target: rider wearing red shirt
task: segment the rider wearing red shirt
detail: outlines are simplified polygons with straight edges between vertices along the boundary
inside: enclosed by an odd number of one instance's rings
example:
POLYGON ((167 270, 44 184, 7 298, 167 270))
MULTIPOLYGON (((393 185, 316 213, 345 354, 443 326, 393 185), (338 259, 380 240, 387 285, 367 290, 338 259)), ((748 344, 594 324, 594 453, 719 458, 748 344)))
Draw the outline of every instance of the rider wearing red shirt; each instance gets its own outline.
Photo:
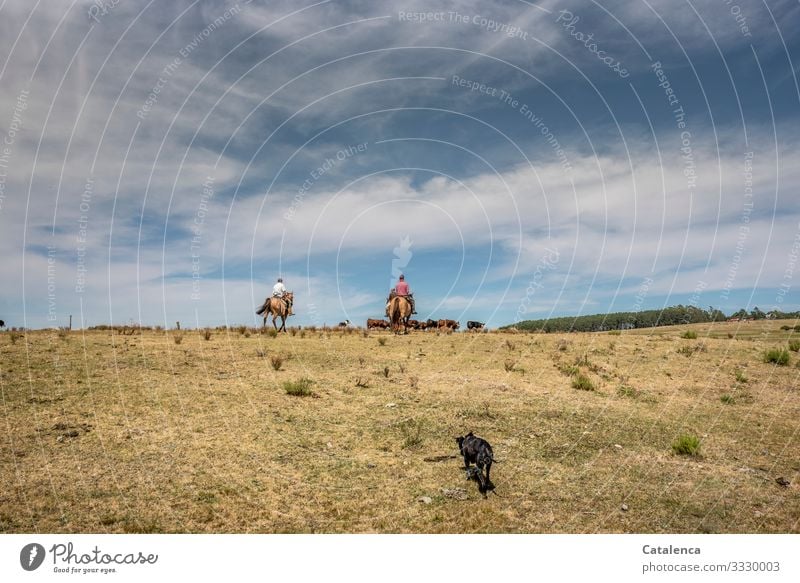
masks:
MULTIPOLYGON (((405 280, 404 276, 402 273, 399 277, 399 280, 395 287, 393 291, 394 295, 404 297, 409 301, 412 309, 412 314, 416 314, 415 305, 414 299, 409 286, 405 280)), ((387 313, 388 311, 388 302, 387 304, 387 313)), ((390 296, 391 299, 391 293, 390 296)))

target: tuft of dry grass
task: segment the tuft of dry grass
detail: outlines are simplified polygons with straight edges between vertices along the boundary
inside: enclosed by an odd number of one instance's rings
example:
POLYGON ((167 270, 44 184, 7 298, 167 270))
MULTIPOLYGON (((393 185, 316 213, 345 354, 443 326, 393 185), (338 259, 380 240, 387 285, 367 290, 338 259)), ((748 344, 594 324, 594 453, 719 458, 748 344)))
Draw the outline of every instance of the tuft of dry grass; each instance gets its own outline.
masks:
POLYGON ((272 355, 270 358, 270 364, 273 370, 277 371, 281 370, 284 360, 283 356, 277 355, 272 355))
POLYGON ((293 381, 285 381, 282 386, 287 395, 304 397, 309 396, 314 396, 314 392, 311 390, 312 380, 307 378, 303 378, 293 381))
POLYGON ((672 449, 674 453, 678 455, 695 456, 699 455, 700 445, 700 441, 696 436, 688 434, 682 434, 672 442, 672 449))
POLYGON ((587 391, 594 391, 595 387, 593 383, 590 378, 579 372, 573 379, 571 385, 575 389, 587 391))

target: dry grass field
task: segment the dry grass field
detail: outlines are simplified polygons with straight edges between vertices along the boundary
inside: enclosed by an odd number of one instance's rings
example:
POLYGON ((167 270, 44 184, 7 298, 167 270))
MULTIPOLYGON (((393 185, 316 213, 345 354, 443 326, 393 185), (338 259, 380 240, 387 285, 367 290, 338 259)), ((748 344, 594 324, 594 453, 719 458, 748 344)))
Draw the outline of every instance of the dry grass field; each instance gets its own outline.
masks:
POLYGON ((786 366, 764 362, 766 349, 787 347, 800 333, 779 328, 796 322, 761 322, 663 328, 611 334, 414 333, 398 337, 385 332, 309 332, 277 336, 214 330, 207 340, 200 331, 149 331, 123 336, 109 331, 0 333, 0 532, 319 532, 502 533, 693 532, 800 533, 800 355, 790 350, 786 366), (484 499, 462 469, 458 454, 454 438, 471 430, 491 441, 497 461, 492 473, 497 492, 484 499), (698 438, 696 455, 675 453, 681 435, 698 438), (697 339, 680 337, 688 330, 696 331, 697 339))

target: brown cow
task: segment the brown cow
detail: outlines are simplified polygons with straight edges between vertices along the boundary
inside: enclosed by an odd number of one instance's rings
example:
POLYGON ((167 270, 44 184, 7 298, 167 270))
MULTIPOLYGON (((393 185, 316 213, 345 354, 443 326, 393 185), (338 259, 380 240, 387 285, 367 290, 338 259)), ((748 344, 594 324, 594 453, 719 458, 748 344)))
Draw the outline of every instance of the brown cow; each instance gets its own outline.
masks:
POLYGON ((407 327, 413 329, 420 329, 421 323, 421 322, 417 320, 413 320, 409 319, 407 323, 407 327))
POLYGON ((375 319, 367 319, 367 329, 385 329, 389 327, 389 323, 385 320, 375 319))
POLYGON ((449 329, 453 331, 457 330, 459 328, 459 324, 457 321, 445 319, 440 319, 438 322, 438 329, 449 329))

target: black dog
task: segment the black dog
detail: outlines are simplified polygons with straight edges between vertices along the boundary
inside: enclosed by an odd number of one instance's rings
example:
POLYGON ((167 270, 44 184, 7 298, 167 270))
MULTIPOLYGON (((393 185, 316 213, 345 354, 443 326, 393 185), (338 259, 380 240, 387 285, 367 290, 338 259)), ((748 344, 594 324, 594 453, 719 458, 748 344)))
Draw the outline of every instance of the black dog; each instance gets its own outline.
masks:
POLYGON ((494 461, 492 447, 487 441, 479 437, 475 436, 471 432, 464 436, 455 438, 458 444, 460 452, 464 459, 464 465, 467 472, 467 479, 474 479, 478 482, 480 493, 485 495, 487 491, 494 490, 495 486, 490 479, 490 474, 491 466, 494 461), (477 469, 471 469, 469 463, 476 463, 477 469), (485 476, 482 474, 485 467, 485 476))

